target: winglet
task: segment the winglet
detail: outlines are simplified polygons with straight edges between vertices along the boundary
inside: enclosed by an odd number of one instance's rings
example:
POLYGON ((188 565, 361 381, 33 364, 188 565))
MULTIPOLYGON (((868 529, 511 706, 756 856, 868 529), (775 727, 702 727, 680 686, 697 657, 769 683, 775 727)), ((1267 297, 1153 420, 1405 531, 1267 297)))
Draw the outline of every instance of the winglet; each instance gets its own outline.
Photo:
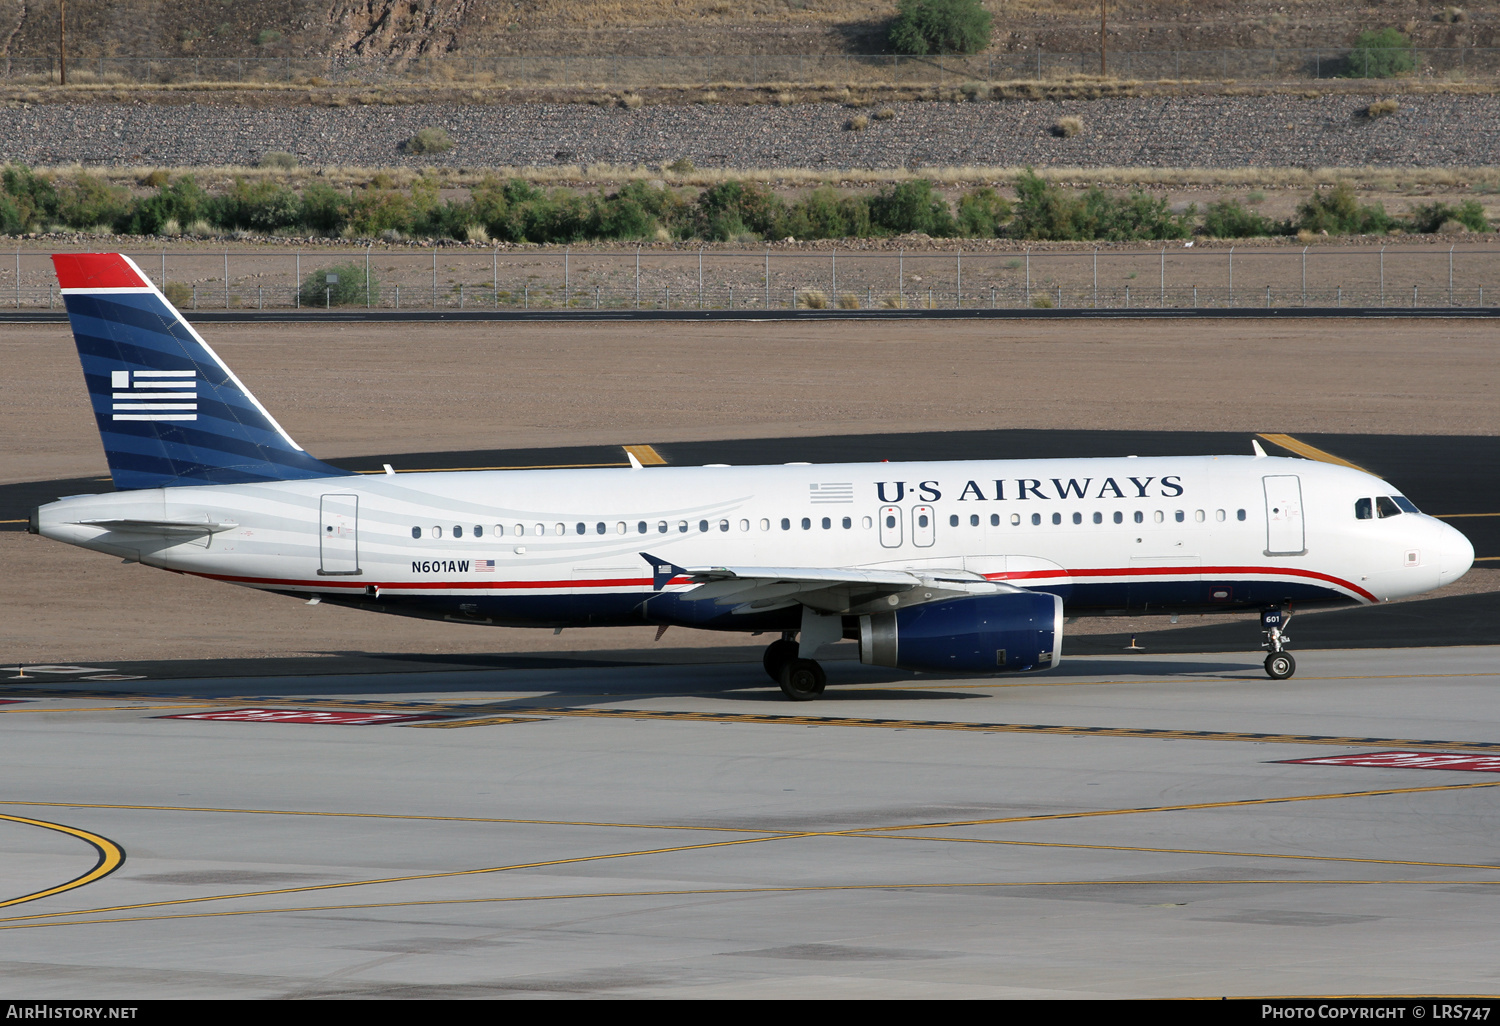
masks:
POLYGON ((643 466, 636 454, 626 447, 625 451, 630 465, 633 470, 642 470, 643 466))
POLYGON ((1263 458, 1267 457, 1267 453, 1263 449, 1258 440, 1252 438, 1251 442, 1253 451, 1256 458, 1263 458))
POLYGON ((670 562, 645 552, 638 553, 651 566, 653 589, 658 591, 676 576, 688 574, 685 569, 670 562))

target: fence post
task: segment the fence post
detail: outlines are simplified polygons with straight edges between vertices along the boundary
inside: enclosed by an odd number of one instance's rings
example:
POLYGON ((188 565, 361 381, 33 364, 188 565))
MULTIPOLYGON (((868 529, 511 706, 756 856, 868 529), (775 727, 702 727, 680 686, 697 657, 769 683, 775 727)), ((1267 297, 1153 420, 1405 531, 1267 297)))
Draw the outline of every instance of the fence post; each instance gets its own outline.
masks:
POLYGON ((1093 308, 1098 309, 1098 250, 1096 246, 1093 255, 1093 308))
POLYGON ((370 286, 371 274, 370 276, 371 243, 367 243, 366 259, 365 264, 365 279, 366 305, 367 309, 371 307, 370 290, 370 286))
POLYGON ((1266 287, 1266 307, 1268 310, 1271 306, 1271 288, 1268 284, 1266 287))
POLYGON ((1229 289, 1229 306, 1232 308, 1234 304, 1233 283, 1233 260, 1234 248, 1233 244, 1229 253, 1228 281, 1229 289))
POLYGON ((1031 282, 1029 268, 1029 247, 1025 251, 1025 271, 1026 275, 1025 294, 1025 303, 1029 308, 1031 301, 1031 282))
POLYGON ((898 250, 898 298, 904 306, 904 247, 898 250))
POLYGON ((229 282, 228 259, 227 247, 224 253, 224 294, 225 310, 229 309, 230 303, 230 297, 229 293, 230 289, 229 282))
POLYGON ((836 261, 837 249, 836 244, 832 248, 832 287, 831 285, 832 300, 836 306, 837 300, 837 266, 836 261))
POLYGON ((703 259, 703 247, 700 246, 698 257, 698 303, 699 309, 703 309, 704 305, 703 259))
POLYGON ((956 274, 957 282, 956 290, 957 294, 956 305, 958 308, 962 308, 962 267, 961 244, 957 249, 957 270, 956 274))
POLYGON ((1165 307, 1165 247, 1163 246, 1160 257, 1161 261, 1160 270, 1160 297, 1159 306, 1165 307))
POLYGON ((1384 296, 1384 282, 1383 259, 1386 246, 1382 245, 1379 255, 1379 269, 1380 283, 1379 287, 1380 293, 1380 302, 1383 307, 1385 305, 1384 296))
POLYGON ((1302 255, 1302 290, 1301 305, 1305 308, 1307 295, 1306 272, 1306 258, 1308 247, 1305 246, 1302 255))
POLYGON ((1130 288, 1128 284, 1125 287, 1125 305, 1126 309, 1129 309, 1131 305, 1130 300, 1130 288))
POLYGON ((433 309, 437 309, 438 281, 437 254, 434 249, 432 263, 432 305, 433 309))
POLYGON ((640 265, 641 247, 638 246, 635 263, 635 292, 634 305, 636 309, 639 309, 640 303, 640 265))
POLYGON ((300 249, 296 254, 295 276, 294 285, 295 309, 300 309, 300 289, 301 285, 300 266, 300 249))
MULTIPOLYGON (((569 307, 570 295, 570 247, 565 247, 565 269, 564 308, 569 307)), ((566 84, 566 76, 564 73, 564 84, 566 84)), ((566 67, 566 59, 563 66, 566 67)))
POLYGON ((1451 244, 1448 256, 1448 302, 1451 308, 1454 304, 1453 269, 1453 256, 1454 246, 1451 244))

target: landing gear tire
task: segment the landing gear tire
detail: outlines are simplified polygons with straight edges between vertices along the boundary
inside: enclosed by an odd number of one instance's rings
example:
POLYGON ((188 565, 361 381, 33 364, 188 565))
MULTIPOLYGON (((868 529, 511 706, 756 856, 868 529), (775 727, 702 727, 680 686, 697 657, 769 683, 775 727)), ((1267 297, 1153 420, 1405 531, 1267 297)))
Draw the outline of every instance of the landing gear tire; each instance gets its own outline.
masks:
POLYGON ((1295 660, 1291 654, 1286 652, 1273 652, 1266 657, 1265 664, 1265 670, 1269 678, 1277 680, 1283 680, 1292 677, 1295 672, 1296 666, 1295 660))
POLYGON ((783 638, 773 642, 766 648, 763 658, 763 665, 767 673, 773 681, 780 683, 782 669, 788 663, 798 658, 799 652, 799 646, 797 641, 783 638))
POLYGON ((810 701, 818 698, 823 694, 826 684, 826 675, 820 664, 813 660, 795 658, 783 665, 778 682, 783 693, 792 701, 810 701))

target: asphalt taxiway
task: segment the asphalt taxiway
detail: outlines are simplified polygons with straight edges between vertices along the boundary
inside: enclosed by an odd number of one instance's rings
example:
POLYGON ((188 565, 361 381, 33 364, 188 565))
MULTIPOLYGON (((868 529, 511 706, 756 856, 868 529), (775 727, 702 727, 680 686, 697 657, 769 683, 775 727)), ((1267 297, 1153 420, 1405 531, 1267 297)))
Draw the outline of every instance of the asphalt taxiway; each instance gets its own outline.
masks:
POLYGON ((1500 784, 1500 648, 1304 652, 1296 679, 1267 681, 1254 654, 1071 657, 1054 671, 1021 680, 944 679, 834 663, 827 701, 793 707, 753 663, 420 669, 375 673, 99 681, 105 672, 3 681, 5 903, 0 908, 0 979, 27 997, 818 996, 1181 996, 1496 992, 1494 902, 1500 893, 1493 843, 1500 784))

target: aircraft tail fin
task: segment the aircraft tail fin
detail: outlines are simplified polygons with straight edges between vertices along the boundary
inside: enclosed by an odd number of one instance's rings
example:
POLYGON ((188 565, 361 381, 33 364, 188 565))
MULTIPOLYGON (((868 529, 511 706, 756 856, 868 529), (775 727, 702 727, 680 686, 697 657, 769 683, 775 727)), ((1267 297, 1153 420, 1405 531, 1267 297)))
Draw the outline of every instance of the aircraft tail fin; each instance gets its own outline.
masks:
POLYGON ((348 475, 304 452, 128 256, 113 254, 57 254, 53 259, 114 484, 120 489, 237 483, 348 475))

